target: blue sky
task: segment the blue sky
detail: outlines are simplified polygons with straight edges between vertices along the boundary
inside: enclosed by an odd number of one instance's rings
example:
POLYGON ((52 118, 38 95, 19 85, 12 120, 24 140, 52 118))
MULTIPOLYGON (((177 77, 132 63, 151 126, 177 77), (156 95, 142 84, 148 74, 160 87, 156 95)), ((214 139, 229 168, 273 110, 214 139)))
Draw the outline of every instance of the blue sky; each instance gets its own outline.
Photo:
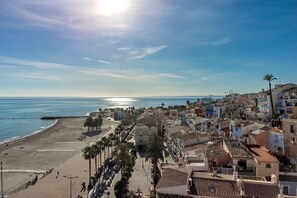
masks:
POLYGON ((256 92, 269 86, 262 80, 265 73, 271 73, 279 79, 277 82, 285 83, 292 82, 297 83, 297 1, 293 0, 264 1, 252 0, 117 0, 109 12, 103 14, 101 0, 55 0, 47 1, 25 0, 0 1, 0 96, 152 96, 224 94, 230 90, 241 93, 256 92), (120 1, 126 1, 125 5, 118 6, 119 8, 126 7, 120 11, 112 13, 120 1))

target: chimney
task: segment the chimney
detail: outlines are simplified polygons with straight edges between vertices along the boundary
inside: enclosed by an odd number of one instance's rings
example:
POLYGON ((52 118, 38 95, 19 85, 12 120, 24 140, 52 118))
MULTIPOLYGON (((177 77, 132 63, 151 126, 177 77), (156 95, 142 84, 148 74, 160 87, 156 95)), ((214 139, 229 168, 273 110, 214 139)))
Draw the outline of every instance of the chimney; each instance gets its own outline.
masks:
POLYGON ((273 184, 277 184, 278 180, 276 176, 277 175, 272 174, 271 177, 271 181, 273 184))
POLYGON ((236 171, 236 167, 237 166, 233 165, 233 180, 237 181, 238 177, 238 172, 236 171))
POLYGON ((237 179, 237 184, 239 188, 240 192, 240 196, 244 197, 245 195, 245 193, 243 189, 243 184, 241 179, 237 179))
POLYGON ((216 167, 213 167, 213 177, 216 177, 217 175, 217 171, 216 167))

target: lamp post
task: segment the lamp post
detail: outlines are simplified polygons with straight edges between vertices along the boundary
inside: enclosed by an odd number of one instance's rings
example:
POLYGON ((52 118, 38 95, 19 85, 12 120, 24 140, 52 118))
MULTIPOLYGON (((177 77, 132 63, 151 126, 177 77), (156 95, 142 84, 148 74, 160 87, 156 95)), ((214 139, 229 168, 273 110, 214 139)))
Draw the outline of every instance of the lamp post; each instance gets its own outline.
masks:
POLYGON ((78 176, 72 176, 70 173, 70 176, 62 176, 69 179, 70 181, 70 198, 72 198, 72 179, 78 178, 78 176))
POLYGON ((1 198, 4 198, 3 187, 3 168, 2 164, 3 166, 2 160, 0 165, 1 173, 1 198))

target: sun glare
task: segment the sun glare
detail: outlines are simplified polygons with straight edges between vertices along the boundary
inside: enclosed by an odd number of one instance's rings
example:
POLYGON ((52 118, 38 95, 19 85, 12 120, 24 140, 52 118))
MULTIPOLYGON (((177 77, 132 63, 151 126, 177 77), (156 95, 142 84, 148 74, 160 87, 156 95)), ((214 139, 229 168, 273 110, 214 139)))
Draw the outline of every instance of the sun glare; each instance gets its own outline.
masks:
POLYGON ((120 13, 126 10, 127 10, 130 5, 130 0, 97 0, 98 4, 98 8, 99 14, 107 16, 112 16, 112 15, 120 13))

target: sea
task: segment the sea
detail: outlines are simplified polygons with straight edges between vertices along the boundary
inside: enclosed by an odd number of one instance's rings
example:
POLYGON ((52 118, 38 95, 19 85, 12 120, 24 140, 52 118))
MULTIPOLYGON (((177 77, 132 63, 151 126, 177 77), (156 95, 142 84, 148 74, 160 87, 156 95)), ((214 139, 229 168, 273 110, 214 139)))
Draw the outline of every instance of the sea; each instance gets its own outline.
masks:
POLYGON ((0 97, 0 143, 2 143, 13 140, 39 132, 53 124, 54 124, 55 120, 41 120, 40 118, 44 116, 83 116, 90 112, 98 111, 100 109, 122 107, 124 108, 132 106, 139 108, 143 107, 147 108, 152 107, 159 107, 163 102, 165 106, 180 105, 186 104, 187 99, 192 103, 203 96, 184 96, 182 97, 114 97, 84 98, 40 97, 0 97))

